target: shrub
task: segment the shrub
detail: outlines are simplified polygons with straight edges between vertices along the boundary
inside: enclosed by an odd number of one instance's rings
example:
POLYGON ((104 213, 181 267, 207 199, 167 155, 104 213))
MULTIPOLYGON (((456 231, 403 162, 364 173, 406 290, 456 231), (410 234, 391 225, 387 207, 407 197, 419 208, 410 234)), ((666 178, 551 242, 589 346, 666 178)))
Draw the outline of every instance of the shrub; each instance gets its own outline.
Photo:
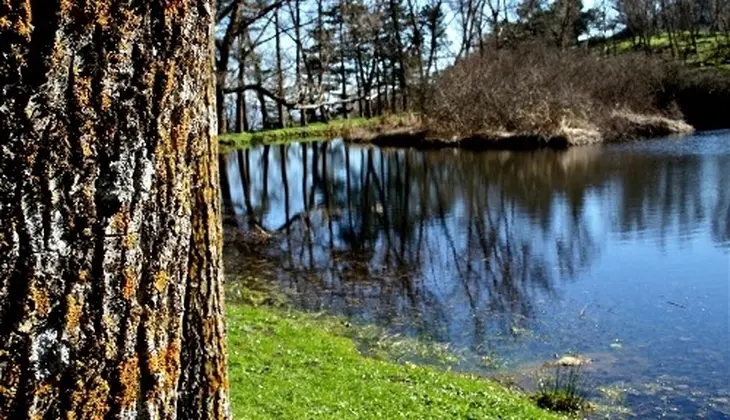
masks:
MULTIPOLYGON (((678 64, 668 63, 641 53, 605 57, 582 49, 562 50, 541 43, 531 42, 504 49, 493 50, 461 60, 442 74, 433 86, 429 103, 425 111, 426 123, 431 131, 439 134, 465 136, 477 133, 493 133, 506 132, 550 136, 567 127, 596 129, 605 132, 617 128, 615 115, 630 113, 700 121, 701 110, 710 107, 704 102, 710 98, 713 104, 730 105, 730 82, 727 76, 689 71, 678 64)), ((717 111, 715 123, 727 124, 730 117, 717 111)))

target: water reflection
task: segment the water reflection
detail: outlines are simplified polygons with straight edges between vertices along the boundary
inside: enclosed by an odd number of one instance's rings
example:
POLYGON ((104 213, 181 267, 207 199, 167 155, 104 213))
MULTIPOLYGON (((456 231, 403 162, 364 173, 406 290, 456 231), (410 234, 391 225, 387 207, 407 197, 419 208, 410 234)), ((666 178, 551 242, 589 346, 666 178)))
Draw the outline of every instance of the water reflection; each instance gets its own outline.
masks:
MULTIPOLYGON (((289 291, 296 306, 311 310, 324 309, 385 326, 399 332, 430 337, 479 354, 506 353, 550 354, 570 350, 592 351, 609 346, 606 340, 621 332, 626 343, 659 343, 678 324, 688 329, 700 322, 716 337, 704 345, 714 356, 715 380, 721 380, 728 367, 727 286, 730 222, 730 139, 725 135, 703 136, 681 143, 669 142, 527 153, 443 151, 427 152, 356 147, 338 142, 266 146, 234 152, 221 157, 224 208, 238 232, 257 232, 268 239, 254 250, 270 264, 254 273, 289 291), (694 293, 665 289, 663 277, 672 278, 672 262, 686 257, 684 275, 674 282, 691 282, 712 319, 687 316, 680 321, 667 317, 666 296, 691 299, 694 293), (638 317, 652 327, 631 326, 638 317), (686 266, 705 280, 691 279, 686 266)), ((227 243, 227 274, 251 274, 250 252, 236 253, 236 247, 251 247, 233 239, 227 243)), ((664 353, 646 350, 662 365, 664 353)), ((673 347, 674 357, 692 349, 673 347)))

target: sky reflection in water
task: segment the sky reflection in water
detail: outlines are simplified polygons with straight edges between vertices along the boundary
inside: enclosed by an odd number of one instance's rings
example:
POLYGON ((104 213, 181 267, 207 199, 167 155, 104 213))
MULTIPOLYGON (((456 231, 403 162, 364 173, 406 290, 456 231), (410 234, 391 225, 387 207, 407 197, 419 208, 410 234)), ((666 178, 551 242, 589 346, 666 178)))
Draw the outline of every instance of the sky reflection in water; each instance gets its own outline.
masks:
MULTIPOLYGON (((630 390, 624 403, 640 417, 660 415, 730 418, 730 133, 704 133, 680 140, 667 139, 598 148, 588 147, 559 152, 544 150, 530 153, 392 150, 351 146, 338 142, 259 147, 222 156, 224 212, 236 215, 237 228, 245 232, 253 223, 276 233, 266 252, 277 263, 266 279, 291 292, 293 304, 306 310, 326 310, 384 326, 396 332, 436 339, 475 357, 498 355, 514 367, 573 351, 595 357, 594 381, 601 385, 619 385, 630 390)), ((249 275, 246 265, 227 261, 228 275, 249 275)), ((480 366, 465 364, 464 369, 479 370, 480 366)))

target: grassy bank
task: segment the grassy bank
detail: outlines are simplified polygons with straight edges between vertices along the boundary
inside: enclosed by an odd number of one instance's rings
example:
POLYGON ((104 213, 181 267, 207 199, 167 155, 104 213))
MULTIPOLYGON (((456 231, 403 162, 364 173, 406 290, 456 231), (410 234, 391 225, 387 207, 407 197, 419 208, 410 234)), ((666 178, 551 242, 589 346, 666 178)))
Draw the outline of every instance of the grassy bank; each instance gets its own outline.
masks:
POLYGON ((318 319, 312 315, 230 304, 227 309, 231 403, 235 419, 329 418, 334 419, 349 418, 418 418, 549 419, 558 417, 537 408, 527 397, 513 393, 490 381, 412 365, 403 365, 362 356, 351 339, 345 337, 339 332, 348 326, 318 319))
POLYGON ((327 123, 313 123, 303 127, 289 127, 281 129, 264 130, 252 132, 223 134, 220 138, 221 144, 229 147, 240 148, 260 144, 272 144, 294 140, 309 139, 326 139, 345 136, 357 129, 372 129, 387 124, 391 125, 397 121, 397 117, 377 117, 368 119, 362 118, 340 119, 331 120, 327 123))
MULTIPOLYGON (((700 32, 695 39, 696 49, 691 40, 691 34, 685 31, 674 34, 675 51, 673 56, 670 38, 666 32, 651 36, 649 48, 654 54, 658 54, 667 59, 679 59, 691 66, 704 67, 715 67, 730 70, 730 49, 722 35, 714 35, 708 32, 700 32)), ((618 40, 608 40, 603 43, 604 48, 611 50, 615 48, 616 53, 624 53, 647 50, 646 46, 634 42, 630 39, 622 39, 618 40)))
POLYGON ((497 131, 483 129, 463 135, 446 132, 436 124, 426 122, 408 127, 392 129, 359 129, 352 132, 347 139, 352 142, 371 144, 382 147, 411 147, 419 149, 456 148, 472 150, 506 149, 511 150, 530 150, 546 147, 560 149, 575 146, 675 135, 691 134, 695 129, 681 120, 673 119, 658 115, 645 115, 628 112, 615 112, 612 117, 604 122, 604 127, 573 122, 565 120, 557 127, 551 130, 529 131, 497 131))

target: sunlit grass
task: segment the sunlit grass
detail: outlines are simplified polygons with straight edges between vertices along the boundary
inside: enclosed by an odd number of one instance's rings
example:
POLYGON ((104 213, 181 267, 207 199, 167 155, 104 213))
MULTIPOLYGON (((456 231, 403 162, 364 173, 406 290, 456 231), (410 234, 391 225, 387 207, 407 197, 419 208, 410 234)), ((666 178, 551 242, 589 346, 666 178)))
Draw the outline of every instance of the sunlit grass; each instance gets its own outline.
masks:
POLYGON ((326 123, 313 123, 303 127, 289 127, 281 129, 264 130, 251 132, 225 134, 220 137, 221 143, 227 146, 240 148, 258 144, 274 144, 291 140, 310 139, 314 140, 319 139, 324 139, 346 135, 351 129, 373 127, 383 124, 384 119, 380 117, 368 119, 364 118, 338 119, 326 123))
MULTIPOLYGON (((707 32, 703 32, 697 35, 696 42, 697 51, 694 51, 689 32, 677 33, 674 40, 677 47, 675 53, 679 55, 678 59, 684 59, 688 64, 703 67, 717 67, 730 69, 730 46, 722 35, 713 35, 707 32)), ((661 33, 650 38, 650 45, 652 50, 669 58, 671 55, 671 47, 669 35, 666 33, 661 33)), ((633 44, 630 38, 617 43, 616 50, 621 53, 631 51, 637 48, 642 48, 633 44)), ((610 48, 608 45, 604 48, 610 48)))
POLYGON ((351 327, 337 319, 275 309, 230 304, 227 309, 229 364, 232 411, 235 419, 302 419, 309 418, 342 419, 401 418, 546 419, 559 417, 541 410, 526 396, 514 393, 493 382, 479 378, 363 356, 352 339, 345 336, 342 331, 351 327))

